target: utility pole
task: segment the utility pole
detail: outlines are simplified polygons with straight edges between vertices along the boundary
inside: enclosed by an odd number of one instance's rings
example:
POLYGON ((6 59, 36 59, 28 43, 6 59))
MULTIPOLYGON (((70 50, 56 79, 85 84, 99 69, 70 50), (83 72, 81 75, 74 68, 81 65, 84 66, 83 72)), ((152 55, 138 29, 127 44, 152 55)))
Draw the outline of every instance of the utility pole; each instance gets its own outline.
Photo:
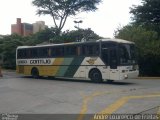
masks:
MULTIPOLYGON (((82 20, 76 21, 75 19, 74 23, 78 25, 74 27, 77 28, 79 31, 80 29, 79 24, 84 22, 82 20)), ((79 34, 78 37, 77 42, 78 42, 82 41, 79 39, 79 34)))
POLYGON ((82 20, 76 21, 75 19, 74 23, 79 25, 77 26, 74 27, 78 29, 79 29, 79 27, 80 29, 79 24, 84 22, 82 20))

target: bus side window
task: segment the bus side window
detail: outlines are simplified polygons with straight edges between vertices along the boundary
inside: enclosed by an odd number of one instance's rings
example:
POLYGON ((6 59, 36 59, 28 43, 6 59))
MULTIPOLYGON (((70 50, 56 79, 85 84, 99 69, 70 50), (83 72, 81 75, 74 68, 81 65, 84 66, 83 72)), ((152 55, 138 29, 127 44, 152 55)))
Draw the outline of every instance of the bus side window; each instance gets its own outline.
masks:
POLYGON ((86 55, 86 47, 85 46, 81 46, 81 54, 79 54, 83 56, 86 55))
POLYGON ((97 45, 92 44, 94 45, 84 45, 80 47, 81 49, 81 54, 80 55, 92 56, 99 55, 99 46, 97 45))
POLYGON ((81 47, 79 46, 77 46, 77 55, 80 56, 81 54, 81 47))
POLYGON ((77 46, 72 46, 71 51, 71 55, 77 55, 77 46))
POLYGON ((25 49, 19 49, 17 54, 17 58, 20 59, 26 58, 27 56, 27 50, 25 49))
POLYGON ((51 48, 49 48, 48 51, 48 57, 51 57, 51 48))
POLYGON ((56 56, 60 57, 58 56, 64 56, 64 47, 55 47, 55 56, 58 57, 56 56))
POLYGON ((88 56, 89 55, 91 50, 89 49, 91 49, 87 44, 85 47, 85 55, 88 56))
POLYGON ((18 53, 17 56, 18 59, 21 59, 23 55, 22 53, 23 53, 21 49, 19 49, 17 53, 18 53))
POLYGON ((28 58, 28 52, 25 48, 23 51, 23 58, 28 58))
POLYGON ((37 58, 38 56, 38 49, 29 49, 30 53, 30 56, 28 57, 33 58, 37 58))
POLYGON ((65 54, 66 56, 77 55, 77 47, 75 46, 66 46, 65 49, 65 54))
POLYGON ((92 46, 90 45, 86 45, 82 46, 82 55, 89 56, 93 54, 92 51, 92 46))
POLYGON ((98 45, 94 45, 93 48, 93 54, 95 55, 99 55, 99 46, 98 45))
POLYGON ((38 57, 41 58, 49 57, 49 48, 39 48, 38 51, 38 57))
POLYGON ((56 53, 55 48, 51 48, 51 56, 54 57, 56 56, 56 53))
POLYGON ((93 56, 100 54, 99 53, 99 49, 98 45, 93 45, 95 44, 86 46, 86 55, 93 56))

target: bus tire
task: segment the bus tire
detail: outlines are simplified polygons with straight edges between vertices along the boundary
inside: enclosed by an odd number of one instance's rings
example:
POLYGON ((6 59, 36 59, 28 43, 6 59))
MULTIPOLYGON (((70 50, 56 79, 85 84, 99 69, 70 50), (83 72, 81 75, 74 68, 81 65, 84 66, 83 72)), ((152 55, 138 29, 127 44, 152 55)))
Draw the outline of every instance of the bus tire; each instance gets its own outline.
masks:
POLYGON ((37 68, 33 68, 32 67, 31 74, 33 78, 39 78, 39 72, 37 68))
POLYGON ((89 73, 89 77, 93 82, 98 83, 102 82, 102 77, 101 72, 97 69, 92 69, 89 73))

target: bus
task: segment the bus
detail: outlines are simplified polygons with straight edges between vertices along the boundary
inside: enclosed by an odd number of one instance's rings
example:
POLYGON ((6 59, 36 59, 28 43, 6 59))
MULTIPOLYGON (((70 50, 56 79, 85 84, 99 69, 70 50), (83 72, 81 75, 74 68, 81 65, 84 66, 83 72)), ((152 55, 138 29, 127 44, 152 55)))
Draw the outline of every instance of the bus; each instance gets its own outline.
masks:
POLYGON ((101 39, 96 41, 82 42, 65 43, 59 44, 53 44, 33 46, 21 46, 17 47, 16 54, 16 71, 21 74, 34 76, 32 77, 37 78, 43 76, 52 77, 79 78, 86 80, 91 80, 94 82, 121 80, 132 78, 136 78, 139 74, 138 65, 136 59, 136 53, 135 46, 134 42, 132 42, 120 39, 101 39))

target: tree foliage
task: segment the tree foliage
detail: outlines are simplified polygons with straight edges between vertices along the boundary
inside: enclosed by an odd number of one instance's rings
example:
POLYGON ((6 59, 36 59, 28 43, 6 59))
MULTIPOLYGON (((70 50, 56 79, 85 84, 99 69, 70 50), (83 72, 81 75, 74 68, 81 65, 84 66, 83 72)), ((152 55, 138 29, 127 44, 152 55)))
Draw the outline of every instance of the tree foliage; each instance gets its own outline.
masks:
POLYGON ((68 16, 72 16, 76 15, 81 12, 88 12, 97 10, 97 8, 96 6, 102 1, 100 0, 35 0, 31 3, 38 8, 37 13, 39 15, 50 15, 52 17, 55 27, 56 29, 57 27, 58 35, 64 26, 68 17, 68 16))
POLYGON ((2 67, 13 69, 15 69, 16 65, 15 62, 16 54, 16 50, 17 46, 20 46, 24 44, 24 40, 23 42, 22 37, 15 34, 14 35, 10 35, 4 36, 4 38, 0 40, 0 49, 1 47, 0 53, 1 59, 0 61, 4 62, 3 63, 2 67))
POLYGON ((147 26, 146 28, 150 29, 154 30, 153 29, 159 33, 160 35, 160 0, 142 0, 142 5, 134 6, 130 9, 132 10, 129 12, 133 14, 133 19, 135 22, 136 23, 143 26, 147 26))
POLYGON ((70 42, 74 42, 89 41, 94 41, 98 39, 103 38, 101 37, 95 33, 89 28, 87 29, 81 29, 69 31, 68 30, 62 33, 61 36, 57 36, 52 38, 51 40, 53 43, 57 43, 70 42))

